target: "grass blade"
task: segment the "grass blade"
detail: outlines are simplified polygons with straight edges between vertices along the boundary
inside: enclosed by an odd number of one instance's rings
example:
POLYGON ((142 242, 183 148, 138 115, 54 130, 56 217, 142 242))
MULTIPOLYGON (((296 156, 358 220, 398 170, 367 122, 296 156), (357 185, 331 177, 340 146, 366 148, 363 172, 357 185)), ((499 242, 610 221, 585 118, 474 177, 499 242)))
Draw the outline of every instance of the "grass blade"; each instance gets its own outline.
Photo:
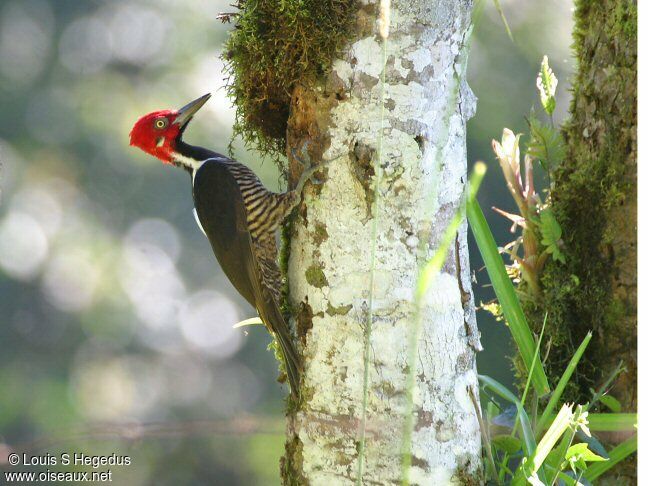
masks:
POLYGON ((485 423, 483 419, 480 406, 473 390, 473 386, 468 386, 467 390, 475 411, 478 421, 484 449, 485 449, 488 462, 487 463, 487 468, 486 475, 492 477, 498 486, 501 484, 497 477, 497 469, 492 451, 492 443, 489 434, 488 426, 485 423), (487 470, 490 466, 490 471, 487 470))
POLYGON ((474 236, 487 269, 488 274, 491 281, 512 335, 516 343, 523 361, 530 372, 533 385, 539 397, 547 394, 550 390, 547 378, 541 362, 533 366, 535 351, 535 343, 511 281, 507 273, 493 236, 477 201, 474 197, 469 199, 466 209, 468 219, 474 236))
POLYGON ((605 462, 598 462, 588 467, 584 475, 585 478, 591 482, 595 480, 608 471, 617 464, 629 456, 637 451, 637 434, 620 444, 609 452, 609 460, 605 462))
MULTIPOLYGON (((595 432, 629 432, 634 430, 637 423, 637 413, 590 413, 587 417, 589 424, 589 429, 595 432)), ((549 415, 549 420, 554 420, 557 414, 553 413, 549 415)), ((536 428, 537 432, 542 432, 546 427, 546 423, 543 429, 536 428)))
POLYGON ((566 386, 574 373, 575 369, 592 337, 592 333, 588 331, 588 333, 571 359, 559 381, 546 406, 543 413, 537 423, 536 429, 539 433, 544 430, 550 420, 550 416, 559 402, 566 386))
POLYGON ((536 364, 540 362, 539 356, 541 344, 543 339, 548 314, 546 312, 545 315, 540 335, 537 342, 532 362, 522 396, 520 400, 524 407, 526 403, 526 399, 530 387, 530 383, 536 364))
POLYGON ((493 0, 495 5, 496 10, 497 10, 504 25, 507 33, 510 39, 513 43, 515 42, 513 36, 512 32, 510 28, 505 15, 502 8, 499 0, 493 0))
POLYGON ((634 430, 637 423, 637 413, 589 413, 588 418, 590 430, 595 431, 615 432, 632 431, 634 430))
MULTIPOLYGON (((637 413, 589 413, 587 418, 589 422, 589 430, 597 432, 623 432, 634 431, 637 423, 637 413)), ((550 414, 547 420, 555 420, 556 414, 550 414)), ((541 432, 545 429, 539 429, 536 431, 541 432)))

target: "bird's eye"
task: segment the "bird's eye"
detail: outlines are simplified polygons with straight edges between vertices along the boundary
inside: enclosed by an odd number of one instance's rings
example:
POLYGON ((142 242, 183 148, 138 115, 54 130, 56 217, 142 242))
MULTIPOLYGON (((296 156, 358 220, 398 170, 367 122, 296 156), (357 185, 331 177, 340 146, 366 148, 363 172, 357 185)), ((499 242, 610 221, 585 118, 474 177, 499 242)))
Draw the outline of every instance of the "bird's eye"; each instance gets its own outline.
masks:
POLYGON ((157 119, 155 122, 155 128, 160 129, 162 129, 166 128, 168 121, 164 118, 160 118, 162 119, 157 119))

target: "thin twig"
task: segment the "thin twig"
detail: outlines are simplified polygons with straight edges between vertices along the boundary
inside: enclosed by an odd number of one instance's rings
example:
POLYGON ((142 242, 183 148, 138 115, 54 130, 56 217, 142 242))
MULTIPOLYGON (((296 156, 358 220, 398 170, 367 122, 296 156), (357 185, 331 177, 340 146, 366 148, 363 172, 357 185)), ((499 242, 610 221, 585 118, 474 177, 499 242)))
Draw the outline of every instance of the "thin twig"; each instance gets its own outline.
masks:
POLYGON ((627 370, 624 365, 623 359, 621 360, 602 385, 597 389, 593 395, 591 402, 586 406, 585 410, 587 411, 597 403, 603 395, 604 395, 611 389, 612 383, 619 375, 627 370))

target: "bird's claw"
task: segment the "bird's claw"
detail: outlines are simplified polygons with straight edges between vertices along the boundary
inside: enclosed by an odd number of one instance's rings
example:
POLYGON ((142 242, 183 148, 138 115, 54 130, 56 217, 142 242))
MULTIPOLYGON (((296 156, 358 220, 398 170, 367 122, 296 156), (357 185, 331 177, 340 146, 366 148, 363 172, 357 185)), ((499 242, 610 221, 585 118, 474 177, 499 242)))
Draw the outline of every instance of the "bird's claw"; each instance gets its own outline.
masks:
POLYGON ((315 166, 311 166, 303 171, 296 188, 297 192, 301 192, 307 181, 315 185, 321 185, 325 181, 315 177, 315 174, 322 169, 328 166, 332 161, 325 161, 315 166))
POLYGON ((301 193, 305 184, 309 181, 315 185, 322 185, 324 181, 313 176, 319 171, 327 167, 334 161, 342 157, 344 154, 335 157, 330 159, 326 159, 314 166, 313 166, 308 153, 307 148, 311 141, 308 141, 303 144, 301 151, 303 158, 298 155, 296 149, 292 147, 291 151, 293 158, 299 162, 304 167, 308 167, 303 171, 296 188, 297 192, 301 193))

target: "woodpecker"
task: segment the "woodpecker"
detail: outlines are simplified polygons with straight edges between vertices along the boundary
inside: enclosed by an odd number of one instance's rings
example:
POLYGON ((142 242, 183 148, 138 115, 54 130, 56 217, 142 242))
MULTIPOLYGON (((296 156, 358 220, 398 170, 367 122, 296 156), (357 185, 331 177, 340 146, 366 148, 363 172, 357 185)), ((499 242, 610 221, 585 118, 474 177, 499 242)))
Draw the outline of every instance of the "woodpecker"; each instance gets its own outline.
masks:
POLYGON ((183 139, 184 131, 195 114, 212 96, 207 94, 176 110, 155 111, 140 118, 135 124, 130 134, 130 144, 168 164, 184 169, 191 175, 195 213, 201 227, 209 240, 215 255, 224 272, 237 291, 255 308, 266 327, 277 340, 282 353, 292 393, 298 394, 301 366, 289 329, 278 304, 281 294, 281 274, 277 264, 277 248, 275 235, 277 228, 299 201, 305 184, 321 166, 312 167, 304 171, 295 189, 285 193, 274 193, 265 188, 253 171, 246 166, 217 152, 186 143, 183 139))

